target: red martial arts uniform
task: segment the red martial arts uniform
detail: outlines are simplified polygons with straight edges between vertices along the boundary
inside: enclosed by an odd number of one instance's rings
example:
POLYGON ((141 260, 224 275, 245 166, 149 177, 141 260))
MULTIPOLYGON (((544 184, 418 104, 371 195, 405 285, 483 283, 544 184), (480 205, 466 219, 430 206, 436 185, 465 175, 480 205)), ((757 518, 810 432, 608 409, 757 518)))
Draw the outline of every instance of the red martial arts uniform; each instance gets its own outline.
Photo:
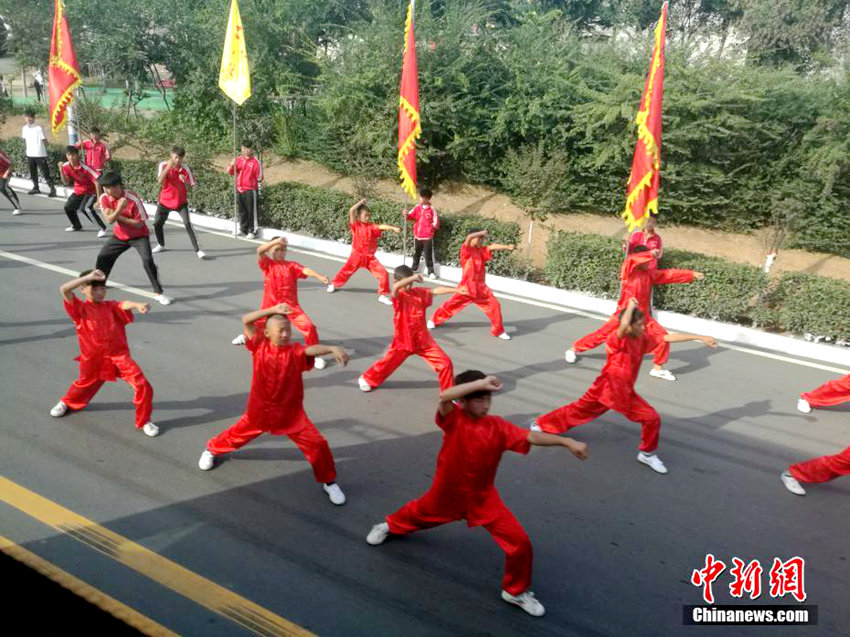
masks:
POLYGON ((276 347, 266 338, 263 330, 258 329, 253 338, 246 341, 246 348, 253 353, 253 378, 246 411, 235 424, 207 442, 207 448, 214 456, 237 450, 263 433, 275 435, 285 435, 297 445, 311 465, 317 482, 329 483, 335 481, 336 475, 334 461, 328 443, 308 417, 303 408, 304 395, 302 373, 312 368, 314 359, 306 355, 304 346, 294 343, 276 347))
POLYGON ((635 392, 634 387, 639 371, 643 355, 658 348, 657 338, 645 331, 643 336, 636 338, 626 336, 619 338, 616 331, 608 336, 606 343, 608 357, 605 367, 586 393, 576 401, 537 418, 537 423, 545 432, 560 434, 574 427, 592 421, 610 409, 615 410, 634 422, 642 425, 640 450, 649 454, 657 448, 661 423, 660 417, 653 407, 635 392))
POLYGON ((368 269, 379 282, 378 294, 387 296, 390 292, 388 273, 375 256, 378 245, 378 240, 382 232, 377 224, 354 221, 350 226, 352 237, 352 251, 348 259, 331 282, 335 288, 341 288, 356 271, 361 268, 368 269))
MULTIPOLYGON (((297 293, 297 280, 307 278, 302 265, 296 262, 284 260, 280 261, 264 256, 259 259, 258 264, 264 275, 264 290, 261 309, 266 309, 285 302, 290 308, 289 319, 291 323, 305 337, 305 342, 308 347, 319 343, 319 336, 315 326, 307 315, 299 305, 297 293)), ((256 323, 259 330, 266 321, 263 320, 256 323)))
POLYGON ((639 308, 645 315, 645 332, 654 336, 659 348, 654 353, 654 364, 663 365, 669 358, 670 345, 662 339, 667 332, 652 316, 652 294, 653 286, 677 283, 687 283, 693 281, 695 272, 690 270, 666 269, 655 269, 654 265, 657 260, 648 252, 630 254, 624 262, 621 272, 621 292, 616 311, 602 327, 574 342, 572 349, 577 353, 592 349, 605 342, 609 335, 617 330, 619 323, 619 313, 627 307, 630 298, 637 298, 639 308), (648 269, 636 269, 642 263, 648 263, 648 269))
POLYGON ((823 456, 790 466, 789 471, 792 476, 800 482, 809 483, 817 483, 826 482, 841 476, 850 475, 850 446, 839 453, 831 456, 823 456))
POLYGON ((472 303, 479 307, 485 314, 491 322, 491 335, 498 336, 504 332, 500 305, 493 293, 485 283, 486 271, 486 262, 492 259, 492 253, 488 247, 475 247, 465 244, 461 248, 460 256, 462 268, 462 278, 460 287, 466 287, 467 294, 455 294, 438 308, 431 319, 437 327, 472 303))
POLYGON ((813 407, 822 407, 838 405, 846 402, 850 402, 850 374, 838 380, 829 381, 811 392, 801 394, 801 398, 805 400, 813 407))
POLYGON ((119 302, 110 300, 98 303, 80 300, 77 296, 72 294, 72 301, 64 301, 64 308, 73 321, 77 331, 81 355, 74 359, 80 362, 79 378, 72 384, 61 401, 71 410, 84 409, 105 382, 121 379, 128 383, 134 390, 135 422, 136 428, 141 428, 150 421, 152 410, 153 390, 139 366, 131 357, 124 327, 133 321, 132 311, 121 309, 119 302))
POLYGON ((441 391, 451 387, 453 383, 453 367, 450 358, 436 343, 427 328, 425 314, 426 310, 432 303, 433 295, 430 289, 410 287, 406 290, 400 290, 393 300, 394 316, 394 339, 382 358, 374 363, 363 375, 363 379, 373 388, 380 386, 410 355, 417 355, 423 358, 437 374, 441 391))
POLYGON ((466 520, 469 526, 483 526, 506 554, 505 573, 502 582, 502 589, 513 595, 518 595, 529 589, 532 572, 532 545, 526 533, 511 511, 506 507, 494 485, 494 479, 503 452, 508 450, 527 455, 531 446, 528 440, 529 432, 498 416, 489 415, 479 419, 473 419, 461 408, 455 406, 446 417, 437 413, 436 422, 444 431, 443 443, 437 460, 436 473, 431 487, 425 495, 408 503, 385 519, 392 534, 406 534, 459 520, 466 520))

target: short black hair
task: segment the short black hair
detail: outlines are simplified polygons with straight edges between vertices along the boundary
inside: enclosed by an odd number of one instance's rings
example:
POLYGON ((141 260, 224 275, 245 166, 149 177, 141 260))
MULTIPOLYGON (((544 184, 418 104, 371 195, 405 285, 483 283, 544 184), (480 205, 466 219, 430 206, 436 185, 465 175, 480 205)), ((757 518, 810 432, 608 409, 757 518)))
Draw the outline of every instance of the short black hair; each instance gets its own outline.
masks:
POLYGON ((366 204, 362 204, 357 208, 356 213, 358 215, 364 211, 371 213, 371 211, 366 204))
POLYGON ((638 245, 633 247, 630 251, 631 254, 641 253, 644 252, 648 252, 649 250, 648 246, 642 245, 638 245))
POLYGON ((184 157, 185 155, 185 148, 181 146, 177 145, 176 145, 172 147, 171 152, 179 157, 184 157))
POLYGON ((251 140, 246 139, 241 141, 241 147, 252 149, 254 148, 252 140, 251 140))
POLYGON ((90 134, 101 134, 101 130, 99 127, 95 126, 90 129, 90 134))
POLYGON ((406 265, 401 265, 396 267, 394 271, 394 277, 395 281, 399 281, 415 275, 411 267, 406 265))
POLYGON ((31 108, 27 108, 24 112, 24 115, 28 117, 33 117, 33 119, 36 115, 35 110, 31 108))
POLYGON ((118 172, 114 171, 109 171, 102 174, 98 179, 99 184, 102 186, 112 186, 123 185, 123 182, 121 176, 118 172))
POLYGON ((474 227, 467 230, 467 236, 471 234, 473 234, 481 232, 485 230, 485 228, 479 227, 474 227))
MULTIPOLYGON (((87 282, 88 285, 95 286, 104 286, 106 285, 105 281, 100 281, 94 280, 96 281, 91 281, 87 282)), ((88 269, 79 273, 79 277, 81 278, 86 276, 93 272, 93 269, 88 269)))
MULTIPOLYGON (((483 371, 477 370, 467 370, 455 376, 454 381, 455 386, 484 379, 488 376, 483 371)), ((491 395, 491 392, 482 390, 478 391, 472 392, 464 396, 465 399, 471 399, 480 398, 491 395)))
MULTIPOLYGON (((644 318, 644 314, 639 308, 635 308, 631 319, 630 326, 644 318)), ((621 310, 618 317, 621 321, 623 317, 628 308, 621 310)))
POLYGON ((75 146, 71 145, 67 145, 65 150, 66 154, 72 154, 79 155, 79 151, 75 146))
POLYGON ((431 189, 426 187, 422 187, 419 191, 420 196, 425 197, 423 198, 429 199, 432 197, 433 193, 431 189))

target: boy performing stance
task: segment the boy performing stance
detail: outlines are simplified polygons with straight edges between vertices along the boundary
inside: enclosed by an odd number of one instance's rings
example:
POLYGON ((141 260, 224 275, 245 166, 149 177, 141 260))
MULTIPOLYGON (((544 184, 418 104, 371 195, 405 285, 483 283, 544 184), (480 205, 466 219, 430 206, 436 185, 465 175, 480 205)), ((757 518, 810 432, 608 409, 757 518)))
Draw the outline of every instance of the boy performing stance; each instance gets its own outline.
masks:
MULTIPOLYGON (((297 281, 311 276, 326 285, 329 283, 328 278, 296 262, 286 260, 287 240, 283 237, 279 237, 258 247, 256 252, 259 266, 264 276, 264 289, 261 310, 283 303, 289 307, 288 317, 290 322, 303 336, 308 347, 319 343, 319 336, 315 326, 299 304, 297 293, 297 281)), ((244 332, 232 340, 232 345, 244 345, 246 341, 244 332)), ((316 369, 324 369, 327 363, 320 357, 315 357, 314 365, 316 369)))
POLYGON ((505 250, 514 251, 515 245, 491 244, 483 247, 482 240, 488 234, 486 230, 473 230, 465 239, 460 252, 462 271, 461 285, 465 290, 454 295, 439 307, 428 323, 429 330, 436 328, 472 303, 479 307, 491 321, 491 334, 506 341, 511 338, 504 329, 500 304, 485 282, 487 261, 491 260, 493 251, 505 250))
POLYGON ((425 288, 413 288, 414 283, 423 281, 422 275, 414 273, 409 266, 401 265, 394 270, 394 284, 392 290, 392 300, 394 311, 394 339, 382 358, 374 363, 358 380, 359 387, 363 392, 368 392, 382 384, 409 356, 414 354, 422 357, 437 374, 441 391, 451 387, 453 372, 452 362, 448 356, 436 343, 426 328, 425 313, 432 302, 433 295, 440 294, 457 293, 457 288, 437 287, 432 290, 425 288))
POLYGON ((12 160, 6 153, 0 150, 0 191, 12 205, 13 209, 12 214, 16 216, 22 214, 18 197, 14 190, 7 184, 12 175, 12 160))
POLYGON ((304 394, 302 373, 313 368, 313 357, 331 354, 341 366, 347 364, 348 356, 340 347, 317 344, 307 347, 290 342, 291 326, 286 314, 290 311, 284 303, 267 309, 257 310, 244 315, 242 319, 247 348, 253 355, 253 378, 246 410, 235 425, 208 441, 207 448, 200 457, 199 468, 206 471, 212 469, 217 456, 237 450, 263 433, 287 436, 296 444, 311 464, 317 482, 323 483, 323 488, 332 503, 339 506, 345 503, 345 495, 336 483, 334 460, 327 442, 305 413, 303 407, 304 394), (264 328, 259 328, 255 323, 265 318, 264 328))
MULTIPOLYGON (((659 337, 645 329, 645 320, 637 299, 631 298, 622 312, 617 330, 609 335, 606 341, 607 361, 601 373, 588 390, 579 400, 539 417, 531 425, 531 430, 555 433, 563 433, 574 427, 590 422, 612 408, 630 420, 642 424, 641 439, 637 460, 661 474, 667 473, 667 469, 656 453, 661 423, 660 417, 653 407, 635 392, 634 388, 643 356, 659 346, 659 337)), ((668 343, 673 342, 699 341, 715 349, 717 345, 713 338, 689 334, 665 334, 661 337, 668 343)))
POLYGON ((153 437, 158 435, 159 429, 150 419, 152 411, 153 390, 136 361, 131 357, 124 327, 133 321, 132 309, 145 315, 149 310, 149 304, 126 301, 106 301, 106 275, 98 270, 81 272, 80 277, 63 284, 60 289, 64 304, 64 308, 74 323, 79 338, 80 355, 77 359, 80 364, 79 378, 72 384, 65 395, 50 411, 50 415, 56 418, 62 417, 70 410, 81 410, 87 406, 104 382, 122 379, 134 389, 135 425, 147 435, 153 437), (79 287, 87 300, 82 301, 72 292, 79 287))
POLYGON ((667 333, 652 316, 652 293, 654 285, 663 285, 677 283, 686 283, 704 278, 704 273, 688 270, 656 269, 657 260, 653 253, 645 246, 636 246, 626 258, 621 269, 621 292, 616 311, 601 328, 583 337, 574 343, 572 348, 566 351, 565 356, 566 361, 571 364, 576 362, 578 353, 592 349, 605 342, 609 335, 617 330, 620 323, 620 315, 627 305, 629 299, 637 298, 638 306, 645 318, 646 331, 653 336, 659 345, 654 354, 654 365, 649 376, 675 382, 676 378, 669 370, 662 368, 669 357, 670 346, 662 337, 667 333))
POLYGON ((171 151, 169 159, 159 163, 157 181, 162 185, 154 221, 154 229, 158 245, 152 251, 156 253, 165 250, 164 226, 171 212, 177 212, 180 216, 194 250, 199 258, 203 259, 206 255, 200 248, 191 223, 188 205, 188 198, 187 187, 195 187, 197 183, 188 165, 184 164, 185 148, 178 146, 174 146, 171 151))
POLYGON ((117 172, 107 172, 98 179, 104 192, 100 198, 100 206, 108 223, 113 224, 113 235, 103 247, 97 257, 96 268, 101 271, 108 277, 118 257, 131 247, 135 248, 141 258, 146 273, 156 294, 155 299, 162 305, 169 305, 173 299, 164 295, 158 276, 158 271, 152 254, 149 237, 149 231, 146 224, 148 218, 143 204, 136 193, 124 189, 121 177, 117 172))
POLYGON ((106 145, 101 139, 101 130, 96 127, 92 127, 90 134, 89 139, 82 141, 75 146, 83 152, 83 160, 86 165, 101 173, 105 167, 106 162, 111 159, 110 153, 106 145))
POLYGON ((419 190, 420 203, 406 214, 406 218, 414 222, 413 232, 415 245, 412 266, 414 272, 418 271, 423 250, 429 279, 435 279, 434 260, 434 240, 436 232, 439 227, 439 218, 437 212, 431 205, 430 200, 432 196, 432 191, 426 187, 419 190))
POLYGON ((502 383, 496 378, 474 369, 457 375, 454 386, 441 393, 435 422, 445 433, 437 461, 436 474, 430 489, 425 495, 408 503, 371 529, 366 539, 371 546, 384 543, 389 534, 402 535, 459 520, 466 520, 469 527, 483 526, 506 554, 501 596, 504 601, 518 606, 533 616, 543 616, 545 609, 530 589, 532 570, 532 545, 526 533, 513 514, 505 505, 493 484, 502 453, 508 450, 527 455, 531 446, 563 446, 581 460, 588 457, 587 445, 574 440, 537 432, 528 432, 498 416, 488 415, 491 404, 491 392, 502 390, 502 383))
POLYGON ((68 145, 66 149, 67 162, 59 162, 58 166, 61 179, 66 186, 73 184, 74 191, 67 200, 64 210, 72 226, 65 228, 67 232, 80 231, 82 226, 79 220, 79 213, 81 213, 100 228, 98 234, 99 238, 107 236, 106 226, 94 208, 94 203, 100 195, 100 187, 97 181, 99 175, 97 171, 81 162, 78 149, 74 146, 68 145))
POLYGON ((351 207, 348 212, 350 229, 352 234, 352 251, 348 259, 339 271, 332 282, 327 288, 327 293, 332 293, 343 287, 350 277, 360 268, 368 269, 379 282, 378 301, 388 305, 393 304, 389 297, 389 280, 387 272, 375 256, 379 237, 383 231, 401 232, 399 227, 387 225, 370 223, 370 212, 366 204, 366 199, 362 199, 351 207))
POLYGON ((813 407, 818 408, 838 405, 846 402, 850 402, 850 373, 841 379, 830 381, 810 392, 803 393, 798 401, 797 409, 803 413, 810 413, 813 407))
POLYGON ((792 465, 780 475, 782 483, 791 493, 802 496, 807 493, 800 483, 823 483, 842 476, 850 475, 850 446, 838 454, 820 457, 792 465))
POLYGON ((263 180, 263 173, 262 166, 256 157, 251 144, 243 141, 241 148, 241 155, 233 160, 228 167, 228 174, 233 175, 235 171, 239 222, 239 232, 249 239, 254 239, 258 224, 258 183, 263 180))

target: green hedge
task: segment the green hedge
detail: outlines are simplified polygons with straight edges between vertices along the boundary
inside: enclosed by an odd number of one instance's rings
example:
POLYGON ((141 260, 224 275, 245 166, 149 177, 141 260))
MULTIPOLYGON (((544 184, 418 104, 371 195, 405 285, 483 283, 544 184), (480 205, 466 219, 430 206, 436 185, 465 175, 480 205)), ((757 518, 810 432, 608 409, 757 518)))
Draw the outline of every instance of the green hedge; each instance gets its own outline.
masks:
POLYGON ((836 340, 850 342, 850 283, 806 273, 793 272, 784 274, 779 280, 771 297, 771 308, 774 312, 775 321, 781 329, 798 333, 810 333, 817 336, 824 335, 836 340))

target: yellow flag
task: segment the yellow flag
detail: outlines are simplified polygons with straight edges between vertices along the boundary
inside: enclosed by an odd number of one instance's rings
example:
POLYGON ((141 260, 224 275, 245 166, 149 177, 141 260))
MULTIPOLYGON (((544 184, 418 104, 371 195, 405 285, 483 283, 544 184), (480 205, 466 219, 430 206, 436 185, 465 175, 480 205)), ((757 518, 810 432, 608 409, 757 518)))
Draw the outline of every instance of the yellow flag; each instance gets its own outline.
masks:
POLYGON ((219 78, 219 87, 228 97, 239 105, 243 104, 251 95, 251 83, 243 28, 237 0, 232 0, 230 13, 227 27, 219 78))

